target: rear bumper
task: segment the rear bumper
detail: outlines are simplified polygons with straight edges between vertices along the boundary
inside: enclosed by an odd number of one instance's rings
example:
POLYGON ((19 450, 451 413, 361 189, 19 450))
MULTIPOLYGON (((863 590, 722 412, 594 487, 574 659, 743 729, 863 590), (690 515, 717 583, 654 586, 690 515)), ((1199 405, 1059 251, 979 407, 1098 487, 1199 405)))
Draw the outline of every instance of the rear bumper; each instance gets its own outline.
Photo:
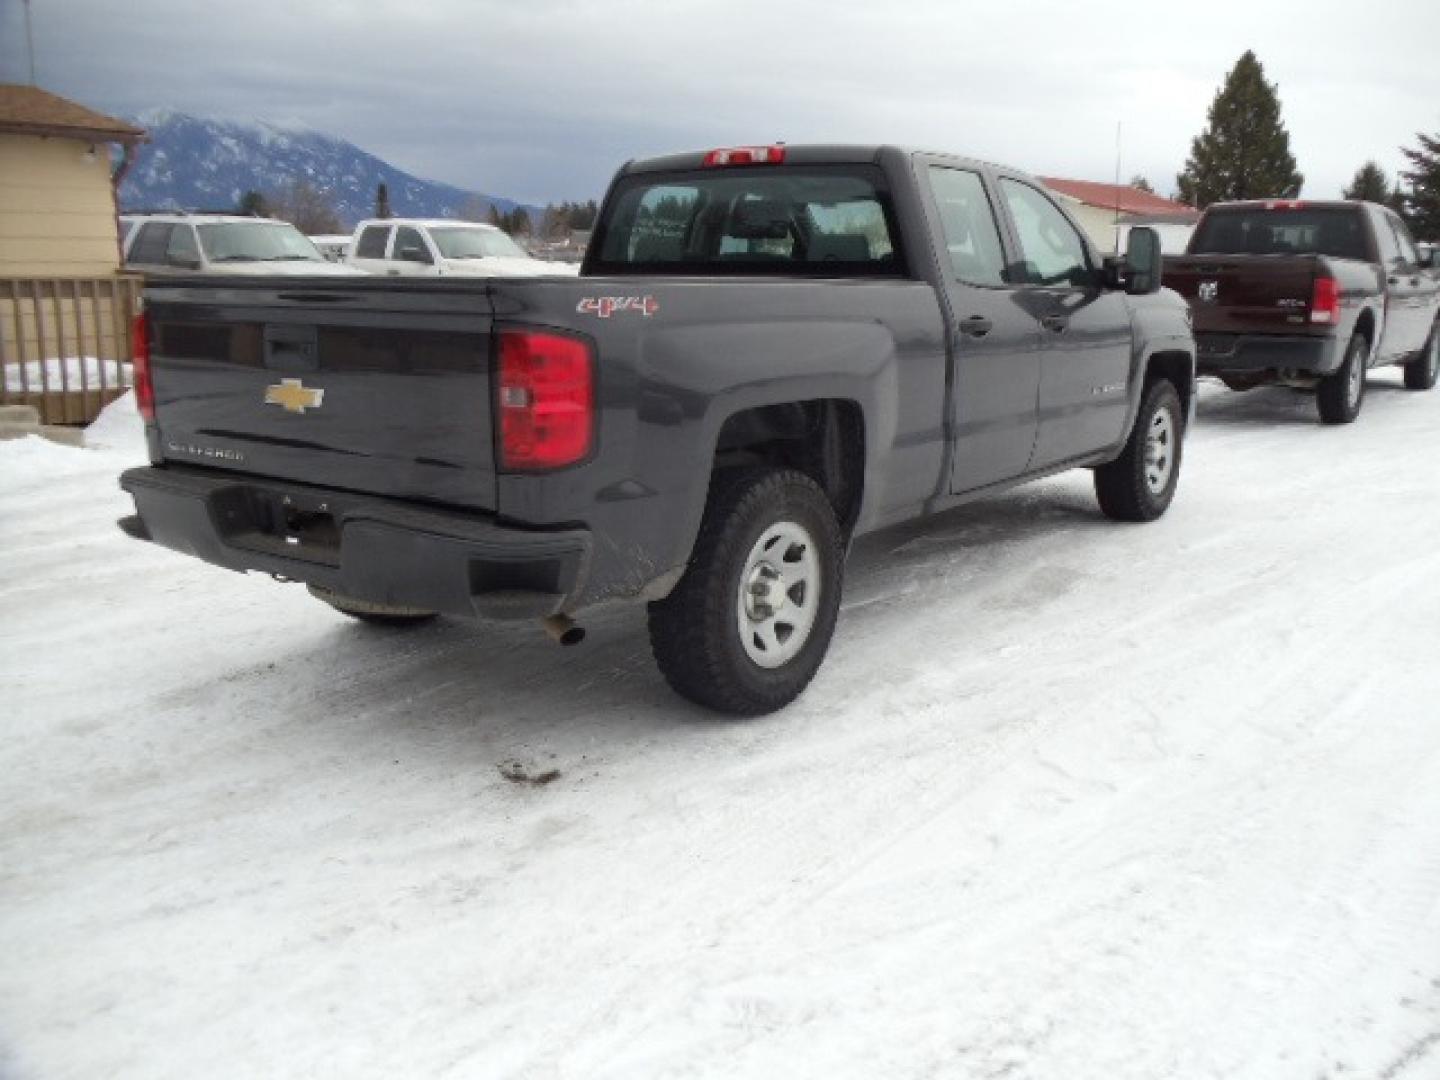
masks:
POLYGON ((180 467, 142 467, 126 471, 119 485, 133 496, 138 515, 120 522, 125 532, 232 570, 264 572, 311 584, 357 599, 459 615, 504 619, 535 618, 570 610, 584 589, 591 562, 591 534, 585 529, 535 530, 501 524, 482 516, 449 512, 415 504, 296 484, 180 467))
POLYGON ((1254 375, 1294 373, 1316 375, 1329 375, 1339 369, 1344 359, 1344 344, 1333 336, 1261 335, 1197 332, 1197 369, 1200 374, 1213 375, 1240 374, 1254 375))

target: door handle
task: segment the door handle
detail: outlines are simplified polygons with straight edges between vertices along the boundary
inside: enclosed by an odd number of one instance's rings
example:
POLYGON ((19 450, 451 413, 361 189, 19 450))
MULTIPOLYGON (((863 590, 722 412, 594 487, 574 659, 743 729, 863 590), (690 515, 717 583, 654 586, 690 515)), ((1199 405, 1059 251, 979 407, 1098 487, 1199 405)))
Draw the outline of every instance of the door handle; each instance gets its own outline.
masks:
POLYGON ((1068 327, 1068 317, 1053 314, 1044 316, 1040 320, 1041 324, 1047 329, 1057 333, 1062 332, 1068 327))
POLYGON ((992 320, 980 315, 973 315, 961 321, 960 329, 962 333, 972 337, 980 338, 986 336, 993 328, 992 320))

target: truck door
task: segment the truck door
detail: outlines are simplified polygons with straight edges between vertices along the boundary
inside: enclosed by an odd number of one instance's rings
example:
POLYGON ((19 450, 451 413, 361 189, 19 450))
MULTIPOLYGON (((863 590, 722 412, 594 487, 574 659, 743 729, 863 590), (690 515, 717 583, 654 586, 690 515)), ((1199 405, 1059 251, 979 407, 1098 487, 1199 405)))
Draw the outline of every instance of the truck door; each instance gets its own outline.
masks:
POLYGON ((1030 304, 1037 310, 1044 340, 1038 399, 1038 435, 1029 468, 1037 469, 1080 457, 1119 443, 1123 435, 1130 399, 1132 332, 1128 302, 1124 292, 1103 287, 1087 245, 1078 230, 1049 197, 1033 185, 1004 176, 998 182, 1023 262, 1017 276, 1027 281, 1030 304))
MULTIPOLYGON (((1437 284, 1433 276, 1421 267, 1419 252, 1405 224, 1397 217, 1387 212, 1385 216, 1393 235, 1396 251, 1385 266, 1387 292, 1389 300, 1387 311, 1386 351, 1393 355, 1411 354, 1422 348, 1427 341, 1435 315, 1437 284)), ((1382 251, 1391 256, 1387 246, 1382 245, 1382 251)))
POLYGON ((1025 307, 1023 291, 1006 282, 1004 252, 995 211, 980 173, 965 168, 931 165, 925 170, 946 246, 942 262, 951 317, 948 331, 954 360, 954 381, 948 407, 955 436, 951 450, 950 491, 958 494, 1023 474, 1033 449, 1036 429, 1036 397, 1039 383, 1041 339, 1037 314, 1025 307))

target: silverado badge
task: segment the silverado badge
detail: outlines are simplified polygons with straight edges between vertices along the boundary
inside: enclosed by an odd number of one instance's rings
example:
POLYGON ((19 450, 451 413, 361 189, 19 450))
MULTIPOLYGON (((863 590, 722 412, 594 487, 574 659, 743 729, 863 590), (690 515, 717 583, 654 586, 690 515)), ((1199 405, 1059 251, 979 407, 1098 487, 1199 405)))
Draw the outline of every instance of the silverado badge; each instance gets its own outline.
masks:
POLYGON ((288 412, 302 414, 308 409, 318 409, 322 404, 325 392, 323 388, 305 388, 301 379, 283 378, 279 384, 267 386, 265 390, 264 403, 279 405, 288 412))
POLYGON ((1218 295, 1218 281, 1203 281, 1199 283, 1197 294, 1200 301, 1206 303, 1214 303, 1218 295))

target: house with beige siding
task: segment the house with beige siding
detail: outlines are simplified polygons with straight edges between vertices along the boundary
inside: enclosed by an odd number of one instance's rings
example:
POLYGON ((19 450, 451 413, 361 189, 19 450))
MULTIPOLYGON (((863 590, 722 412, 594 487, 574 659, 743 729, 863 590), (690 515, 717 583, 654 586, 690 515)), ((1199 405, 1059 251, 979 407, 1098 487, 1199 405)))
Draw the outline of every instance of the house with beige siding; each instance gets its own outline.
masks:
POLYGON ((115 191, 145 133, 140 129, 33 86, 0 84, 0 370, 0 404, 32 404, 49 423, 84 423, 127 385, 129 353, 128 325, 138 297, 138 280, 122 272, 115 191))
POLYGON ((1200 213, 1195 209, 1132 186, 1052 177, 1040 177, 1041 181, 1058 196, 1101 252, 1109 254, 1124 248, 1130 227, 1141 225, 1154 228, 1159 234, 1163 251, 1168 254, 1182 253, 1200 213))

